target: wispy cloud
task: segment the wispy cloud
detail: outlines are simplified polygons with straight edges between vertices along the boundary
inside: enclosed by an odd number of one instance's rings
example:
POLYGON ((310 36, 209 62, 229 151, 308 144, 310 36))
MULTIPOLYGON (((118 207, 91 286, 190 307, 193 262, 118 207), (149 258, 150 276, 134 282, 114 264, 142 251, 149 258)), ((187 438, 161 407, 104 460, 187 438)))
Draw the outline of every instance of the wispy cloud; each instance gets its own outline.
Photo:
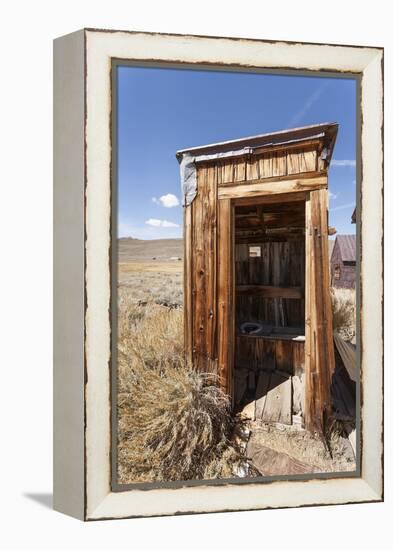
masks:
POLYGON ((347 160, 332 160, 331 162, 331 166, 342 167, 355 167, 356 165, 356 160, 352 160, 345 159, 347 160))
POLYGON ((178 197, 173 194, 169 193, 167 194, 162 196, 158 198, 154 197, 152 198, 152 202, 167 208, 171 208, 180 205, 178 197))
POLYGON ((330 191, 329 192, 329 199, 333 200, 338 199, 336 198, 340 195, 338 193, 336 194, 330 191))
POLYGON ((350 203, 349 203, 337 206, 333 208, 329 209, 330 211, 331 212, 345 209, 354 208, 356 203, 352 202, 350 203))
POLYGON ((300 110, 294 114, 289 123, 290 127, 295 125, 301 122, 304 117, 311 108, 318 100, 328 84, 325 82, 318 87, 309 97, 304 104, 300 110))
POLYGON ((158 219, 152 218, 150 218, 144 222, 146 223, 144 224, 149 225, 155 227, 170 228, 179 227, 179 224, 165 220, 158 219))

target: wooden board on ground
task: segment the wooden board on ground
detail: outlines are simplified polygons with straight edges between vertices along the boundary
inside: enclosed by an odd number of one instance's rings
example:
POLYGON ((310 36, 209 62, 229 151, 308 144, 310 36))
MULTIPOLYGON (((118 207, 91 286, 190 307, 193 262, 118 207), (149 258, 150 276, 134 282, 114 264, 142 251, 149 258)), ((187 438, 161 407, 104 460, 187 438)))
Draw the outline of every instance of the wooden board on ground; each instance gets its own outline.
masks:
POLYGON ((336 348, 340 355, 349 376, 353 382, 356 382, 356 347, 352 344, 344 340, 335 332, 334 335, 334 341, 336 348))
POLYGON ((270 374, 262 371, 259 376, 257 391, 257 397, 260 396, 257 400, 256 409, 256 418, 264 422, 276 422, 286 424, 291 424, 292 412, 292 388, 291 377, 276 371, 271 372, 270 374))
POLYGON ((297 475, 318 472, 319 470, 314 466, 300 461, 285 453, 276 451, 260 444, 251 436, 247 446, 246 453, 248 458, 252 460, 252 465, 256 467, 263 476, 290 475, 297 475))
POLYGON ((267 394, 269 389, 270 383, 271 372, 260 371, 257 385, 256 394, 256 409, 255 413, 256 419, 262 419, 265 407, 267 394))

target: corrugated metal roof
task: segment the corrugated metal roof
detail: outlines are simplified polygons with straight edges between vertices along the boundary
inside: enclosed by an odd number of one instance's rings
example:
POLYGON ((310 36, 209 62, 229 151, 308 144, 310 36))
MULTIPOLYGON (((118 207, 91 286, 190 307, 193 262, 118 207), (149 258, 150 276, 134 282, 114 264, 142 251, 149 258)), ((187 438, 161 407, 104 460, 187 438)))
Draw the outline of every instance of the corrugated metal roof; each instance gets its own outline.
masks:
POLYGON ((297 128, 286 129, 280 131, 263 134, 227 141, 210 144, 180 150, 175 154, 180 162, 184 154, 192 154, 194 157, 202 154, 214 154, 220 152, 230 151, 247 147, 266 147, 301 141, 314 138, 324 138, 328 150, 327 157, 327 162, 329 163, 331 155, 338 129, 338 123, 322 123, 314 125, 297 128))
POLYGON ((339 235, 335 238, 337 239, 337 244, 339 247, 342 261, 346 262, 347 261, 356 262, 356 235, 339 235))

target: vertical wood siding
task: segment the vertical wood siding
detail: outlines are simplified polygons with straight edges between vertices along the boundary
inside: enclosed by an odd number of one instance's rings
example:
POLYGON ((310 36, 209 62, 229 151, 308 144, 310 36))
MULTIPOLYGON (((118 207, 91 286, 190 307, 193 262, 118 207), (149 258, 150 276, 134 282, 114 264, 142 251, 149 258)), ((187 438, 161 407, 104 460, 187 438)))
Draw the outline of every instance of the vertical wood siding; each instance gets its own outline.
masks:
POLYGON ((230 158, 217 162, 218 171, 217 176, 217 181, 219 186, 229 184, 244 182, 248 182, 265 178, 288 176, 305 173, 312 173, 318 171, 323 171, 323 167, 318 165, 318 158, 316 145, 289 150, 267 151, 260 154, 238 158, 230 158))
MULTIPOLYGON (((235 253, 236 285, 267 285, 285 287, 300 287, 304 293, 305 275, 305 241, 303 236, 301 239, 291 240, 284 242, 256 242, 251 245, 261 247, 261 257, 249 258, 249 244, 236 244, 235 253)), ((276 298, 267 298, 260 296, 239 295, 236 302, 236 315, 238 324, 248 321, 257 321, 278 326, 304 326, 304 299, 276 298)))
POLYGON ((326 419, 330 409, 330 392, 331 378, 334 366, 333 332, 332 325, 332 312, 330 299, 329 282, 328 234, 327 213, 327 189, 310 192, 310 197, 306 204, 306 350, 305 423, 308 430, 324 431, 326 419))
POLYGON ((186 218, 185 237, 186 242, 185 261, 185 330, 190 332, 185 337, 186 355, 192 357, 193 365, 200 371, 217 373, 217 294, 216 290, 217 282, 217 192, 216 177, 217 171, 215 166, 201 166, 198 171, 198 193, 191 205, 186 208, 186 218))

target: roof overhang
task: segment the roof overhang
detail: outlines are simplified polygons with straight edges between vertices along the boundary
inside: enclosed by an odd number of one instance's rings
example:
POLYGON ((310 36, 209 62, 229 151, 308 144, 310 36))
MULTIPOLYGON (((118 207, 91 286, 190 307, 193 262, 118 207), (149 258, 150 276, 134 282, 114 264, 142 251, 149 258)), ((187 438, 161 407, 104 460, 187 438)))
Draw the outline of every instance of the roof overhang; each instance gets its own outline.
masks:
POLYGON ((175 154, 180 165, 181 181, 183 196, 183 205, 188 206, 196 196, 197 190, 196 165, 201 162, 213 162, 218 159, 247 156, 263 153, 264 149, 273 151, 276 147, 289 149, 303 144, 316 142, 312 146, 318 146, 320 156, 325 162, 327 168, 330 162, 338 130, 338 123, 324 123, 305 127, 288 129, 276 132, 227 141, 180 150, 175 154))
POLYGON ((261 148, 267 148, 279 146, 291 146, 303 142, 313 140, 318 140, 323 144, 324 156, 325 161, 329 166, 338 130, 338 123, 323 123, 321 124, 282 130, 280 131, 210 144, 180 150, 175 154, 180 164, 184 156, 192 157, 197 161, 200 156, 211 159, 227 156, 235 156, 246 152, 251 155, 257 148, 259 153, 261 148))

